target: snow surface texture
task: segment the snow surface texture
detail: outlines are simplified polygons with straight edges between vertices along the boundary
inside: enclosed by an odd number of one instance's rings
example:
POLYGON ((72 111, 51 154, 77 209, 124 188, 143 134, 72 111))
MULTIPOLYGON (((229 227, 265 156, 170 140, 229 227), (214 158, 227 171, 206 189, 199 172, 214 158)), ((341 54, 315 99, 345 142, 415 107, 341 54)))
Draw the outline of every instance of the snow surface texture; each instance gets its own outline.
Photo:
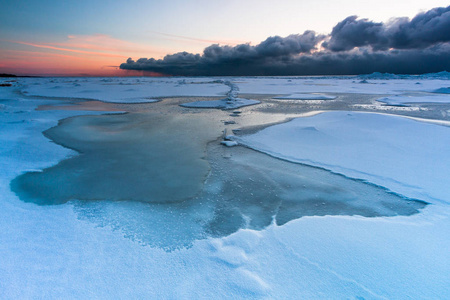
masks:
POLYGON ((267 128, 255 134, 236 138, 239 143, 280 158, 292 161, 320 167, 354 178, 362 179, 387 188, 405 196, 435 203, 442 201, 450 204, 450 183, 447 175, 450 168, 450 128, 409 119, 403 117, 379 114, 337 111, 324 113, 315 116, 304 118, 299 118, 289 122, 267 128))
POLYGON ((229 91, 226 99, 216 100, 198 101, 182 104, 180 105, 184 107, 197 108, 208 108, 229 109, 234 109, 242 107, 261 103, 259 101, 255 100, 238 98, 238 93, 239 89, 237 85, 229 81, 218 81, 231 88, 229 91))
MULTIPOLYGON (((125 238, 121 232, 78 219, 72 204, 42 207, 20 201, 10 190, 9 182, 19 174, 31 170, 38 170, 52 165, 75 153, 46 140, 40 132, 57 124, 59 119, 80 114, 72 111, 34 111, 38 105, 50 104, 48 100, 19 98, 8 88, 0 88, 1 101, 0 176, 0 299, 111 299, 115 298, 170 299, 309 299, 313 298, 360 299, 448 299, 450 294, 450 260, 448 255, 450 247, 450 206, 443 201, 433 201, 450 183, 441 185, 428 200, 436 204, 427 206, 420 214, 409 216, 368 218, 347 216, 304 217, 280 226, 273 225, 263 231, 241 230, 227 237, 197 241, 191 248, 170 252, 157 248, 145 247, 131 239, 125 238)), ((360 84, 352 79, 242 78, 241 91, 281 94, 317 92, 362 91, 380 94, 398 94, 395 90, 425 91, 449 86, 448 81, 412 78, 405 80, 380 80, 370 84, 360 84)), ((417 161, 403 158, 420 157, 428 146, 400 148, 394 158, 383 153, 399 143, 388 138, 395 136, 396 129, 377 123, 367 135, 375 134, 371 147, 375 152, 374 159, 380 156, 397 165, 397 159, 407 166, 407 170, 415 170, 417 161)), ((406 129, 420 129, 435 137, 431 144, 443 145, 440 139, 443 128, 395 117, 386 117, 391 125, 398 123, 406 129)), ((297 148, 308 147, 327 151, 329 141, 320 127, 319 120, 328 114, 324 114, 315 118, 305 118, 317 131, 311 129, 299 130, 318 137, 311 146, 302 142, 297 148)), ((436 167, 434 178, 448 178, 448 168, 438 166, 448 160, 448 155, 436 150, 440 155, 432 163, 436 167)), ((106 85, 98 84, 98 79, 78 79, 99 90, 97 99, 109 97, 102 95, 111 92, 106 85)), ((167 80, 160 87, 160 97, 173 94, 173 79, 152 79, 151 81, 167 80)), ((42 85, 38 94, 45 95, 47 78, 18 79, 28 84, 38 83, 42 85)), ((344 117, 341 129, 354 130, 361 135, 360 127, 351 126, 351 116, 344 117)), ((224 95, 228 89, 221 84, 203 93, 208 96, 216 96, 216 87, 224 95)), ((354 132, 346 132, 348 139, 342 141, 343 149, 349 149, 354 132)), ((262 145, 275 143, 277 136, 258 140, 262 145)), ((110 79, 117 82, 136 82, 137 78, 124 79, 110 79)), ((417 194, 422 194, 430 181, 424 175, 425 183, 417 194)), ((392 183, 388 177, 378 178, 386 184, 392 183)), ((334 137, 332 145, 339 145, 338 134, 334 137)), ((387 162, 376 169, 390 168, 387 162)), ((56 97, 65 96, 63 88, 56 97)), ((158 97, 150 92, 145 97, 158 97)), ((358 120, 360 114, 350 113, 358 120)), ((415 133, 402 131, 410 136, 415 133)), ((337 116, 327 115, 330 120, 337 116)), ((356 143, 355 149, 363 147, 356 143)))
POLYGON ((408 106, 408 104, 413 103, 450 103, 450 95, 431 95, 423 96, 425 95, 419 96, 404 96, 397 95, 393 96, 385 97, 377 99, 377 101, 385 103, 389 105, 396 106, 408 106))
POLYGON ((272 99, 287 100, 332 100, 338 97, 334 96, 329 96, 321 94, 291 94, 291 95, 279 97, 275 97, 272 99))

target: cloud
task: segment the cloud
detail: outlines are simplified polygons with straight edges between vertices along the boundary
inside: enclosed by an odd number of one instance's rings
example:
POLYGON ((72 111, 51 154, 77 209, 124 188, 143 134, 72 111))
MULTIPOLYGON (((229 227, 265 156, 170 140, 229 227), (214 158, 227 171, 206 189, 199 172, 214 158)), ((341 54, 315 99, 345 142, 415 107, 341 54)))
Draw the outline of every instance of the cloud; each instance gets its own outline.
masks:
MULTIPOLYGON (((401 74, 417 74, 438 72, 446 70, 450 70, 450 44, 447 43, 424 49, 390 50, 372 52, 369 48, 356 49, 352 51, 340 52, 328 52, 316 53, 310 56, 303 56, 293 60, 288 64, 286 64, 286 71, 284 75, 322 75, 326 74, 335 75, 360 74, 378 72, 383 72, 401 74)), ((276 71, 283 72, 282 67, 276 71)))
POLYGON ((411 20, 407 18, 396 18, 385 24, 357 18, 357 16, 349 16, 335 26, 329 36, 319 35, 312 31, 306 31, 302 34, 296 34, 285 37, 273 36, 257 45, 243 44, 232 46, 214 44, 205 48, 202 54, 183 52, 167 55, 163 59, 141 58, 136 61, 130 58, 120 66, 121 69, 150 71, 168 75, 197 76, 233 75, 237 76, 292 75, 356 74, 378 72, 402 73, 406 74, 436 72, 450 69, 450 6, 446 8, 435 8, 419 14, 411 20))
POLYGON ((349 16, 334 27, 332 31, 330 40, 322 45, 324 47, 333 51, 344 51, 354 49, 352 48, 371 45, 375 48, 387 48, 388 41, 384 36, 384 25, 381 23, 376 23, 365 19, 357 20, 358 16, 349 16))
POLYGON ((319 35, 312 31, 307 31, 302 34, 291 35, 283 38, 278 36, 270 37, 256 46, 252 46, 249 44, 240 44, 236 46, 221 46, 217 44, 210 45, 204 49, 203 55, 183 52, 167 55, 162 59, 156 60, 152 58, 141 58, 136 61, 130 58, 119 68, 129 70, 145 70, 174 75, 202 75, 219 74, 223 73, 228 74, 238 74, 242 72, 233 72, 233 70, 260 64, 264 64, 268 61, 275 61, 302 53, 310 53, 325 36, 319 35), (211 68, 217 68, 213 71, 211 68))
POLYGON ((406 18, 397 18, 392 20, 386 24, 373 22, 366 19, 357 19, 357 16, 351 16, 338 23, 333 29, 331 35, 330 40, 322 45, 326 48, 332 51, 343 51, 350 50, 356 47, 369 46, 376 50, 385 50, 390 48, 399 49, 404 49, 425 48, 436 44, 450 41, 450 6, 445 8, 434 8, 426 12, 419 14, 412 19, 406 18))
POLYGON ((31 43, 20 41, 8 41, 10 42, 25 45, 34 47, 39 48, 43 48, 61 51, 68 52, 93 55, 99 56, 114 57, 125 57, 127 56, 117 54, 98 52, 94 51, 90 51, 74 49, 58 47, 44 44, 39 44, 31 43))

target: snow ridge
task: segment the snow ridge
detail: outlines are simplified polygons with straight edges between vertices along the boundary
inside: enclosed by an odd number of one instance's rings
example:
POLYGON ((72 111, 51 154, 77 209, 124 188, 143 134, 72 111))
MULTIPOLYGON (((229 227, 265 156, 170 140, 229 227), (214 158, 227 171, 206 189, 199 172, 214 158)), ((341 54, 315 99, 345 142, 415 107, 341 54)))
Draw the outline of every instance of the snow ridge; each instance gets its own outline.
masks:
POLYGON ((430 73, 418 75, 400 74, 384 73, 376 72, 369 74, 358 75, 357 78, 364 79, 382 80, 399 79, 409 79, 413 80, 424 79, 433 79, 446 80, 450 80, 450 72, 444 71, 436 73, 430 73))

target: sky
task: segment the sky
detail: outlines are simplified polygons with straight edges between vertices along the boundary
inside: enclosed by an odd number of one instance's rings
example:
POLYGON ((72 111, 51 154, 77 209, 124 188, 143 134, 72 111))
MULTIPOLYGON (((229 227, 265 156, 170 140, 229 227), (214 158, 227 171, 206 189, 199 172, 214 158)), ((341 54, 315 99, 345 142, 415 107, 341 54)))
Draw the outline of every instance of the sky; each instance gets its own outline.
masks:
POLYGON ((448 1, 428 0, 335 1, 327 0, 302 1, 296 0, 185 1, 171 0, 166 1, 138 0, 121 1, 107 0, 82 0, 74 1, 58 0, 3 0, 0 12, 0 73, 10 73, 19 75, 98 76, 157 75, 299 75, 326 73, 362 73, 374 70, 387 70, 411 72, 442 69, 439 62, 446 59, 449 51, 450 13, 446 10, 440 12, 428 25, 436 23, 441 34, 432 41, 425 42, 438 31, 434 28, 428 33, 410 21, 418 14, 423 14, 437 7, 447 8, 448 1), (408 28, 410 35, 420 42, 399 42, 399 30, 394 27, 408 28), (419 65, 430 66, 413 69, 409 68, 412 59, 419 60, 419 65), (294 48, 278 54, 274 52, 274 46, 294 48), (391 67, 394 62, 399 62, 397 69, 391 67), (336 29, 338 24, 342 25, 340 31, 336 29), (404 16, 410 19, 397 19, 404 16))

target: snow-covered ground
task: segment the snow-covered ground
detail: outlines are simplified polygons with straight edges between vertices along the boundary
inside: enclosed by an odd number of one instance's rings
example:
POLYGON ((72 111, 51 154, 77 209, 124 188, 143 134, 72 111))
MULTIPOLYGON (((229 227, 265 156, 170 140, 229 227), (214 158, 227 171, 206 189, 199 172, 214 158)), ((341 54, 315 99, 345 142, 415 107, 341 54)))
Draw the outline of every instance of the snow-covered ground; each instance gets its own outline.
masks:
MULTIPOLYGON (((96 112, 62 110, 34 110, 40 105, 64 105, 65 100, 49 100, 44 97, 88 98, 114 102, 137 102, 168 96, 195 96, 228 97, 233 88, 223 82, 228 81, 237 86, 240 94, 258 94, 285 95, 315 93, 350 93, 394 95, 428 92, 450 86, 447 75, 400 78, 386 75, 342 78, 222 78, 18 78, 13 87, 0 87, 0 243, 0 299, 94 298, 233 299, 239 298, 288 299, 322 298, 331 299, 445 299, 450 297, 450 180, 450 129, 445 118, 440 125, 404 117, 371 113, 347 112, 327 112, 272 126, 253 134, 238 137, 239 142, 281 158, 321 167, 354 178, 361 179, 388 189, 398 194, 432 203, 418 213, 410 216, 370 217, 340 215, 303 217, 279 226, 275 223, 261 230, 242 229, 228 236, 197 240, 191 246, 171 251, 141 243, 120 230, 120 223, 101 226, 80 216, 74 203, 44 206, 21 201, 10 189, 10 181, 24 172, 41 170, 77 153, 50 141, 42 135, 43 131, 57 124, 60 119, 83 114, 100 114, 96 112)), ((259 106, 255 104, 235 120, 252 116, 259 106)))
POLYGON ((443 88, 448 87, 449 83, 448 72, 442 77, 436 77, 430 76, 431 79, 409 76, 404 79, 389 79, 389 80, 374 78, 363 79, 356 77, 343 77, 342 79, 335 77, 312 77, 308 78, 300 77, 248 78, 236 78, 236 83, 239 87, 241 93, 247 94, 257 93, 264 94, 287 95, 298 93, 302 94, 307 93, 325 93, 329 94, 336 93, 383 94, 395 95, 407 92, 421 92, 434 91, 443 88))
POLYGON ((170 78, 158 78, 154 79, 140 78, 53 78, 39 80, 33 79, 23 80, 29 85, 22 91, 27 95, 33 96, 75 98, 86 99, 92 99, 110 102, 139 103, 156 101, 152 98, 167 96, 216 96, 225 95, 229 88, 221 82, 213 79, 209 80, 204 80, 192 78, 188 79, 170 78))
MULTIPOLYGON (((226 95, 231 89, 226 83, 230 81, 229 76, 223 79, 211 78, 44 78, 40 79, 34 78, 24 78, 20 81, 28 85, 22 90, 28 95, 48 97, 68 97, 116 102, 140 102, 150 98, 177 96, 219 96, 226 95)), ((241 94, 270 94, 284 96, 288 96, 292 94, 321 93, 349 93, 398 95, 404 92, 430 92, 445 93, 448 89, 450 75, 446 73, 439 76, 430 75, 426 76, 406 76, 402 80, 395 76, 375 77, 366 76, 361 78, 355 77, 236 77, 232 78, 233 84, 241 94)))

